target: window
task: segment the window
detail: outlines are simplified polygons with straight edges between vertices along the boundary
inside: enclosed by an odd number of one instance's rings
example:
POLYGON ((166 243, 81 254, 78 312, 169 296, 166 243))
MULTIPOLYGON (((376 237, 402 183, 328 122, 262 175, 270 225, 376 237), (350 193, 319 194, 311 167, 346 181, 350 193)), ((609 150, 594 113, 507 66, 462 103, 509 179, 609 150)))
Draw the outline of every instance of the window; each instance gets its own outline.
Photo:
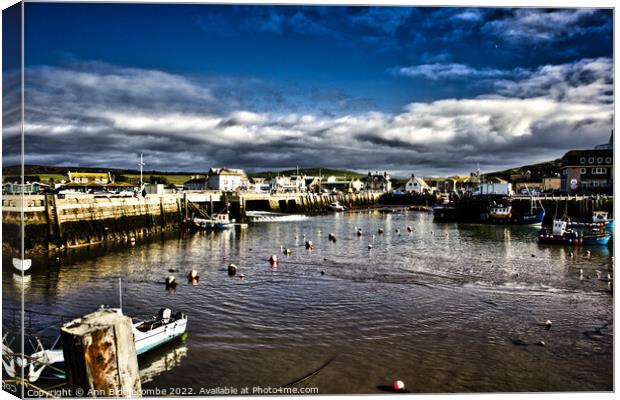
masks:
POLYGON ((600 164, 604 163, 603 162, 603 157, 598 157, 597 159, 597 163, 600 164))
POLYGON ((610 157, 606 157, 605 159, 605 163, 607 164, 611 164, 612 162, 612 158, 610 157))
POLYGON ((598 187, 598 181, 593 181, 592 184, 593 187, 598 187))
POLYGON ((588 159, 588 163, 590 164, 594 164, 594 157, 589 157, 588 159))
POLYGON ((606 174, 607 172, 607 168, 593 168, 592 171, 593 174, 606 174))
POLYGON ((586 159, 585 157, 581 157, 580 160, 580 164, 584 164, 586 163, 586 159))
POLYGON ((585 168, 581 168, 580 171, 581 174, 586 174, 587 169, 585 168))

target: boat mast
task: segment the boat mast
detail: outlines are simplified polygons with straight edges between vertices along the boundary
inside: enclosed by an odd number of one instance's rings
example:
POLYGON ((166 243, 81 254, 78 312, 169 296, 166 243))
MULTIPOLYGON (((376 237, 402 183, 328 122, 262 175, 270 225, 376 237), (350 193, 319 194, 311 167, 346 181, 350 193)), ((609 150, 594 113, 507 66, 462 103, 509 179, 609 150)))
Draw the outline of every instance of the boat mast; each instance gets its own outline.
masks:
POLYGON ((119 307, 122 313, 122 278, 119 277, 119 307))
POLYGON ((140 169, 140 192, 141 190, 142 192, 144 183, 143 182, 143 167, 145 164, 143 161, 143 153, 141 153, 140 156, 140 161, 138 165, 139 165, 140 169))

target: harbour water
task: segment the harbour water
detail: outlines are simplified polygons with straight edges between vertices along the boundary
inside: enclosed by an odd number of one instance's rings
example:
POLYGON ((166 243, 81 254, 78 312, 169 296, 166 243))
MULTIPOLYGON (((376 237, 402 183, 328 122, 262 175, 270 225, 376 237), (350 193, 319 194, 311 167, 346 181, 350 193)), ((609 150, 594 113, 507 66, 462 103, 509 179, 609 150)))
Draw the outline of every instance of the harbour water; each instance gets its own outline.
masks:
MULTIPOLYGON (((123 279, 123 309, 127 315, 150 317, 162 306, 188 313, 188 336, 140 358, 145 388, 175 388, 178 394, 200 394, 200 388, 233 387, 278 387, 292 382, 333 361, 302 385, 319 388, 319 393, 380 393, 396 378, 404 381, 409 391, 426 393, 613 390, 613 298, 606 281, 598 279, 597 271, 605 278, 611 272, 612 247, 589 248, 591 254, 588 258, 583 250, 573 249, 575 257, 569 257, 569 247, 536 244, 536 228, 433 223, 430 213, 399 212, 391 213, 343 213, 315 217, 299 222, 254 224, 247 229, 205 233, 175 233, 130 245, 74 249, 57 259, 34 259, 32 271, 24 282, 26 308, 55 315, 78 316, 91 312, 101 304, 118 305, 118 276, 123 279), (174 292, 167 292, 162 282, 172 268, 180 283, 174 292), (183 276, 191 269, 199 270, 200 280, 197 285, 188 284, 183 276), (234 262, 245 278, 227 276, 226 265, 234 262), (276 269, 266 260, 274 253, 281 259, 276 269), (280 245, 292 249, 290 257, 279 252, 280 245), (304 240, 312 240, 314 251, 304 249, 304 240), (328 241, 329 232, 336 234, 337 242, 328 241), (543 324, 548 319, 554 324, 548 331, 543 324), (361 237, 356 236, 356 227, 364 230, 361 237)), ((9 259, 3 259, 3 307, 18 307, 22 282, 14 276, 9 259)), ((52 336, 59 331, 53 317, 35 316, 31 322, 40 333, 52 336)))

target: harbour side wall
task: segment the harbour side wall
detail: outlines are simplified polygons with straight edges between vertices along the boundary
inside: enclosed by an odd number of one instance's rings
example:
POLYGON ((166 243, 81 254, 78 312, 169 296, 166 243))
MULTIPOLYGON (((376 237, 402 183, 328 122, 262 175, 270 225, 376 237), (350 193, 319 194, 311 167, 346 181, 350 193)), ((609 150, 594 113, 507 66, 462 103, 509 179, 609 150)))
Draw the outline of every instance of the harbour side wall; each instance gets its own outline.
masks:
POLYGON ((214 211, 218 212, 229 205, 232 217, 243 223, 246 211, 265 211, 314 214, 326 211, 330 204, 337 201, 346 206, 369 206, 377 202, 382 193, 370 193, 331 195, 301 194, 246 194, 206 191, 177 194, 149 195, 143 197, 110 197, 90 195, 26 195, 22 197, 18 195, 2 195, 3 252, 15 255, 19 254, 21 210, 24 217, 24 247, 26 253, 37 253, 98 243, 111 240, 128 240, 140 236, 179 228, 186 217, 192 218, 192 211, 187 206, 188 201, 209 212, 214 211))
MULTIPOLYGON (((69 196, 61 197, 54 195, 26 195, 23 202, 24 218, 24 245, 26 252, 41 252, 49 250, 81 246, 109 240, 127 240, 135 236, 171 229, 179 225, 180 217, 180 199, 175 196, 117 197, 96 197, 92 195, 69 196)), ((3 196, 3 250, 14 253, 19 247, 19 233, 22 202, 20 196, 3 196)))

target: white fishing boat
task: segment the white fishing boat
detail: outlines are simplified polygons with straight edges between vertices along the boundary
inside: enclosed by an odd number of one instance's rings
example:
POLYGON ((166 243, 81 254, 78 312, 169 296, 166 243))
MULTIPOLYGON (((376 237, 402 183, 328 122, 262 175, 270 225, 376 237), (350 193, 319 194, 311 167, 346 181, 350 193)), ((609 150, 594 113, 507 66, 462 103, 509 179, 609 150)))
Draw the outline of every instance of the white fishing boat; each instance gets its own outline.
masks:
POLYGON ((249 222, 255 223, 270 222, 280 222, 301 221, 309 219, 306 215, 300 214, 289 214, 277 213, 261 211, 247 211, 246 216, 249 222))
POLYGON ((337 202, 338 201, 334 202, 329 205, 328 204, 328 209, 332 211, 339 212, 346 211, 346 207, 337 202))
MULTIPOLYGON (((180 312, 173 314, 169 308, 161 308, 158 315, 146 320, 132 320, 132 330, 134 337, 137 355, 143 354, 172 340, 184 334, 187 326, 187 316, 180 312)), ((49 349, 45 349, 37 338, 37 347, 35 352, 29 356, 17 357, 3 339, 2 362, 5 370, 9 376, 15 377, 16 365, 19 370, 23 364, 27 373, 27 378, 31 383, 36 381, 45 373, 46 378, 57 379, 64 379, 64 357, 62 348, 54 348, 58 341, 49 349)), ((115 308, 103 308, 104 311, 122 314, 122 310, 115 308)))
POLYGON ((234 220, 232 223, 227 212, 222 214, 214 214, 211 218, 207 219, 203 218, 193 218, 192 222, 195 228, 199 230, 220 230, 232 228, 234 227, 234 220))

